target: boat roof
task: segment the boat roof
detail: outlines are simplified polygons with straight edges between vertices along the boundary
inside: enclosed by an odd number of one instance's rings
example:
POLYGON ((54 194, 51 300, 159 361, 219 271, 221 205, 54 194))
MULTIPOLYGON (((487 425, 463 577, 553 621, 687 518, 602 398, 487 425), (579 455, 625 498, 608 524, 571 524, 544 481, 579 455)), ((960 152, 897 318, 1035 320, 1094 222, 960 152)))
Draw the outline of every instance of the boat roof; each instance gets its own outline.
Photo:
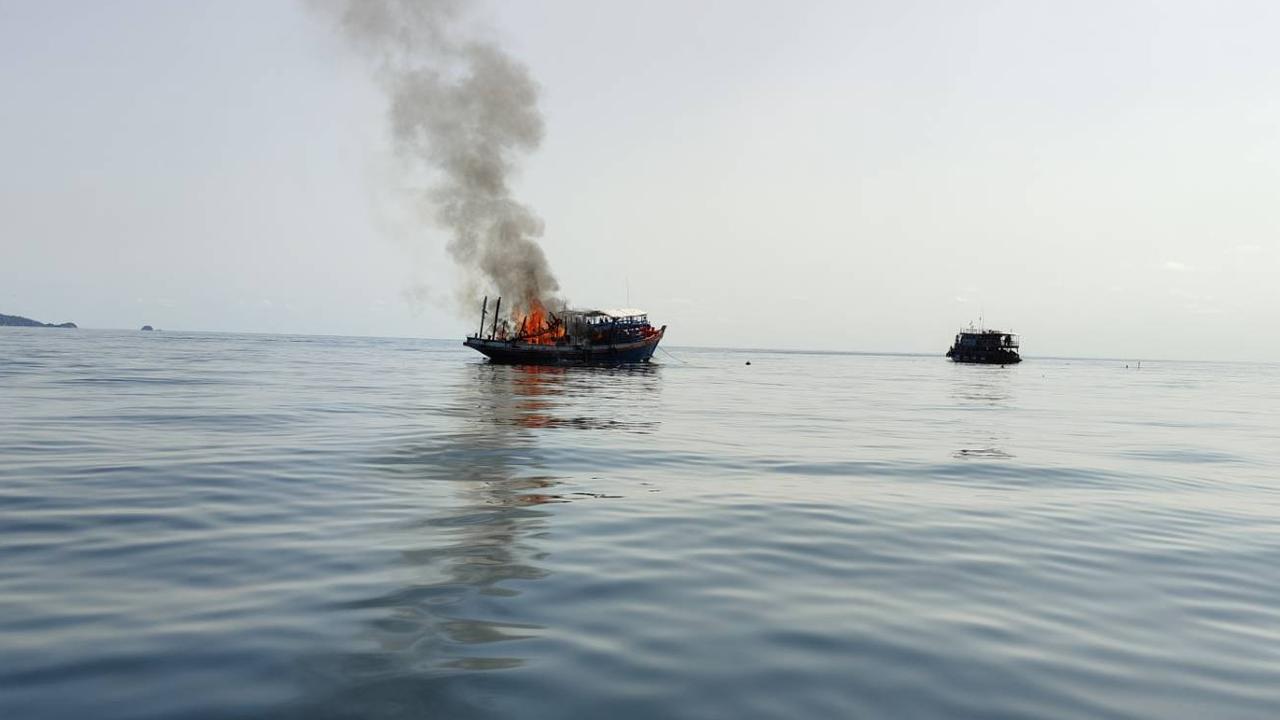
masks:
POLYGON ((645 310, 633 308, 613 308, 609 309, 574 309, 566 312, 570 314, 576 314, 586 316, 601 316, 613 318, 624 318, 648 315, 645 310))
POLYGON ((1005 331, 994 329, 986 329, 988 328, 979 329, 970 327, 961 329, 959 333, 963 335, 1017 335, 1011 331, 1005 331))

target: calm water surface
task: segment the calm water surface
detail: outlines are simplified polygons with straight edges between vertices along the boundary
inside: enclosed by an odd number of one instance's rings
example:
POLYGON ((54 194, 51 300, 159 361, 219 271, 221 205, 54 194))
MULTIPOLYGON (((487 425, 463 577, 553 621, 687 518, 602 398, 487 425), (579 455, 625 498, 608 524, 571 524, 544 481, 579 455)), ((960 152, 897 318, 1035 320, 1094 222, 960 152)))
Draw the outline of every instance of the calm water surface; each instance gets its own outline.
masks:
POLYGON ((453 341, 6 329, 0 332, 0 718, 1272 718, 1280 716, 1280 373, 1278 365, 1093 361, 1032 359, 1016 367, 966 367, 927 357, 676 350, 663 364, 629 371, 490 367, 453 341))

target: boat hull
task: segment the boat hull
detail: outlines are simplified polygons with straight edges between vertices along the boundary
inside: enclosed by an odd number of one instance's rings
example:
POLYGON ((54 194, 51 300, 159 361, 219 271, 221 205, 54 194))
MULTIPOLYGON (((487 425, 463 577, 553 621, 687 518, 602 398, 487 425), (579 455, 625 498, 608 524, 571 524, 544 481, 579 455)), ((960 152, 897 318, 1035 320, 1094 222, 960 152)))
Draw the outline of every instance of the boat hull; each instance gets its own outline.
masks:
POLYGON ((953 362, 977 364, 997 364, 1002 365, 1021 363, 1021 357, 1015 352, 1004 350, 993 350, 989 351, 977 350, 960 350, 952 349, 946 354, 953 362))
POLYGON ((650 360, 665 332, 665 326, 650 337, 627 343, 588 345, 545 345, 522 342, 468 337, 463 344, 483 354, 494 364, 556 365, 594 365, 603 366, 645 363, 650 360))

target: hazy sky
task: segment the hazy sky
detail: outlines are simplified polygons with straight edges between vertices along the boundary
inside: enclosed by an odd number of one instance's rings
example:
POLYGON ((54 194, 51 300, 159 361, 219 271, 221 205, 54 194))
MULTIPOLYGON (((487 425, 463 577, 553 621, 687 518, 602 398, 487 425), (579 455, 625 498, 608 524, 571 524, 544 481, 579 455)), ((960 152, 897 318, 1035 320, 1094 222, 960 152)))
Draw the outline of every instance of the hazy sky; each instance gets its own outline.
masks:
MULTIPOLYGON (((617 306, 629 301, 669 327, 668 344, 943 352, 957 327, 975 318, 1022 333, 1026 355, 1275 360, 1280 354, 1280 10, 1278 2, 643 2, 494 0, 475 9, 542 85, 547 137, 520 174, 515 193, 546 221, 544 247, 566 295, 579 306, 617 306)), ((367 71, 322 17, 300 2, 64 2, 0 0, 0 311, 100 327, 457 337, 475 325, 478 308, 462 316, 451 301, 458 274, 444 250, 445 233, 413 216, 402 199, 416 190, 391 157, 382 96, 367 71)))

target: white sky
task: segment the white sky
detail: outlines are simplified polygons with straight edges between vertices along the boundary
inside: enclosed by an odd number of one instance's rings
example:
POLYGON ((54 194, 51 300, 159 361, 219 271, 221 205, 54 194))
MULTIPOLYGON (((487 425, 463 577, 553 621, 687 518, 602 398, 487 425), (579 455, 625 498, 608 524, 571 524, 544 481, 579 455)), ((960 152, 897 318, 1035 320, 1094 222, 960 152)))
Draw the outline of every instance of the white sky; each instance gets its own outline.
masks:
MULTIPOLYGON (((643 2, 494 0, 479 10, 543 86, 548 136, 519 179, 517 194, 546 221, 545 249, 570 300, 582 306, 642 306, 669 328, 669 344, 943 352, 956 329, 984 311, 987 323, 1022 333, 1026 355, 1270 360, 1280 350, 1280 2, 643 2)), ((301 2, 56 2, 0 0, 0 312, 101 327, 457 337, 476 323, 448 305, 456 275, 439 229, 408 220, 394 193, 381 94, 335 33, 301 2)))

